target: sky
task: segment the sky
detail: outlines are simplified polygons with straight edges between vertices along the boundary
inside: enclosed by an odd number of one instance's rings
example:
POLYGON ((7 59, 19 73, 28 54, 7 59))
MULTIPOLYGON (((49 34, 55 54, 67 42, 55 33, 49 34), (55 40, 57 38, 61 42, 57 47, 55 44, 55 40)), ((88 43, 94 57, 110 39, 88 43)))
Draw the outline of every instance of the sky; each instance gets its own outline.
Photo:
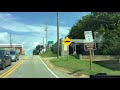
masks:
MULTIPOLYGON (((17 44, 23 44, 24 48, 26 54, 32 54, 32 50, 39 44, 43 45, 43 37, 45 41, 46 34, 45 29, 45 24, 47 24, 48 36, 48 41, 54 41, 54 44, 57 40, 57 16, 56 12, 0 12, 0 44, 8 44, 10 39, 10 34, 9 34, 11 31, 11 35, 13 42, 15 42, 17 44)), ((90 12, 59 12, 59 24, 60 38, 64 38, 69 32, 69 31, 73 25, 78 21, 76 20, 82 19, 82 17, 88 14, 90 14, 90 12)))

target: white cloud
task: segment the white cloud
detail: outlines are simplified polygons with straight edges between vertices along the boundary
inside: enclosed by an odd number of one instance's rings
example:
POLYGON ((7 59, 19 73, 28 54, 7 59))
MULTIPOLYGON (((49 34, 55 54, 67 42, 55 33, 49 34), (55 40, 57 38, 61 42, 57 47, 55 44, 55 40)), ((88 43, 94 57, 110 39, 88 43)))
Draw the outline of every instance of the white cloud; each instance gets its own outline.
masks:
MULTIPOLYGON (((18 19, 20 17, 16 17, 11 14, 7 13, 0 13, 0 28, 1 28, 17 32, 29 32, 33 34, 28 35, 30 34, 28 34, 24 35, 26 34, 20 35, 12 34, 12 37, 15 42, 16 40, 16 43, 23 44, 24 46, 25 51, 28 52, 32 51, 35 46, 39 44, 43 44, 43 38, 45 38, 45 29, 44 31, 45 25, 38 25, 40 26, 35 25, 31 25, 23 22, 19 22, 18 19), (34 31, 36 33, 33 33, 34 31)), ((57 26, 54 26, 48 25, 48 40, 53 40, 55 43, 57 39, 57 26)), ((6 32, 2 32, 4 33, 0 33, 0 43, 9 43, 9 34, 6 32)), ((61 27, 61 25, 59 29, 60 33, 60 38, 63 38, 68 34, 70 27, 61 27)), ((46 41, 45 42, 46 44, 46 41)))
POLYGON ((66 23, 62 21, 59 23, 64 24, 66 23))
MULTIPOLYGON (((49 26, 48 33, 49 39, 47 40, 53 40, 55 43, 57 40, 57 27, 53 26, 49 26)), ((59 38, 64 38, 69 32, 70 27, 60 27, 59 30, 59 38)))
POLYGON ((39 26, 34 26, 26 24, 19 22, 13 22, 15 21, 8 22, 4 22, 0 21, 0 27, 6 29, 19 32, 39 32, 44 29, 41 25, 41 27, 39 26))
POLYGON ((6 29, 19 32, 41 32, 39 31, 44 30, 44 26, 43 25, 37 26, 31 25, 21 22, 17 21, 17 18, 11 14, 7 13, 0 13, 0 27, 6 29))
POLYGON ((41 43, 37 42, 33 42, 33 48, 34 48, 41 43))
POLYGON ((15 15, 13 18, 12 14, 8 13, 0 13, 0 21, 5 22, 3 21, 7 21, 16 20, 16 19, 15 15))
POLYGON ((35 37, 27 35, 21 35, 19 36, 14 34, 12 37, 15 42, 16 40, 16 43, 21 44, 23 44, 23 48, 25 49, 25 52, 29 52, 33 50, 34 49, 33 44, 34 46, 35 37))
POLYGON ((9 34, 6 32, 1 32, 0 35, 0 42, 2 43, 3 41, 3 43, 8 41, 9 39, 9 34))

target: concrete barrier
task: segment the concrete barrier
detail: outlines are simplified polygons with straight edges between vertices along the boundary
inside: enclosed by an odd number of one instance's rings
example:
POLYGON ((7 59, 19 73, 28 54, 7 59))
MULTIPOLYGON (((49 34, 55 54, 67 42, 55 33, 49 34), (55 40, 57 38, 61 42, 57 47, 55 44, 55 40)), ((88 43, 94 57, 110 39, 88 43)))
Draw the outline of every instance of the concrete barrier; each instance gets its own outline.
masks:
MULTIPOLYGON (((98 61, 111 60, 119 60, 120 58, 120 56, 119 55, 113 56, 115 55, 95 55, 93 56, 92 57, 93 61, 98 61)), ((82 55, 82 59, 85 60, 91 59, 90 58, 90 56, 88 55, 82 55)))

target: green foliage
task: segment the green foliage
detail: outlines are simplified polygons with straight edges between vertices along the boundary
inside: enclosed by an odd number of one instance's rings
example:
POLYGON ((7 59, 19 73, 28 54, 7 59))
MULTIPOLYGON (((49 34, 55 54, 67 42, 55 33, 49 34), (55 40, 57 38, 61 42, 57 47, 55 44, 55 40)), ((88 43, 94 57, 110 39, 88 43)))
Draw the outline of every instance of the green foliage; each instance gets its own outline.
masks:
POLYGON ((35 49, 33 51, 33 55, 39 55, 40 51, 44 48, 43 45, 37 45, 35 49))
MULTIPOLYGON (((107 68, 104 66, 98 65, 100 64, 92 63, 92 70, 90 70, 90 61, 76 59, 74 56, 69 56, 69 60, 67 60, 67 57, 63 57, 58 59, 54 59, 50 60, 52 64, 58 67, 61 67, 67 69, 73 73, 80 73, 89 75, 93 74, 102 73, 107 73, 109 75, 119 75, 120 73, 120 71, 111 70, 111 68, 107 68)), ((114 64, 109 64, 109 66, 115 66, 115 64, 113 65, 114 64)))
POLYGON ((48 49, 47 51, 40 55, 40 56, 45 57, 57 57, 57 54, 55 54, 50 50, 52 49, 48 49))
POLYGON ((100 53, 105 54, 112 54, 117 55, 115 54, 120 54, 120 38, 119 40, 120 36, 120 23, 119 25, 120 19, 120 13, 118 12, 92 12, 92 13, 87 15, 82 18, 82 20, 78 20, 77 23, 74 24, 72 28, 71 28, 69 33, 68 36, 73 39, 82 39, 86 38, 84 36, 84 31, 91 31, 95 32, 95 31, 99 32, 99 35, 102 35, 104 33, 101 44, 101 45, 102 46, 97 49, 100 50, 100 53))
POLYGON ((37 45, 36 48, 38 50, 43 49, 43 45, 37 45))

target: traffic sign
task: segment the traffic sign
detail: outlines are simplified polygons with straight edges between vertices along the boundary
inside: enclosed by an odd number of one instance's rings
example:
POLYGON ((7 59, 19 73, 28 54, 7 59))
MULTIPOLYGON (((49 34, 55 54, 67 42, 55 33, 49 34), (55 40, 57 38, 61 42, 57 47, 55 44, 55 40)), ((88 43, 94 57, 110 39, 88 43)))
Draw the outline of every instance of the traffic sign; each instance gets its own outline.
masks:
POLYGON ((96 43, 94 42, 92 43, 84 43, 84 49, 85 51, 89 51, 90 53, 90 70, 92 70, 92 50, 96 50, 96 43))
POLYGON ((48 44, 53 44, 53 41, 48 41, 48 44))
POLYGON ((72 40, 70 38, 66 37, 63 42, 66 46, 69 46, 72 42, 72 40))
POLYGON ((93 40, 92 31, 84 31, 85 38, 85 42, 93 42, 93 40))
POLYGON ((95 42, 93 43, 84 43, 84 50, 87 51, 92 50, 96 50, 96 43, 95 42))

